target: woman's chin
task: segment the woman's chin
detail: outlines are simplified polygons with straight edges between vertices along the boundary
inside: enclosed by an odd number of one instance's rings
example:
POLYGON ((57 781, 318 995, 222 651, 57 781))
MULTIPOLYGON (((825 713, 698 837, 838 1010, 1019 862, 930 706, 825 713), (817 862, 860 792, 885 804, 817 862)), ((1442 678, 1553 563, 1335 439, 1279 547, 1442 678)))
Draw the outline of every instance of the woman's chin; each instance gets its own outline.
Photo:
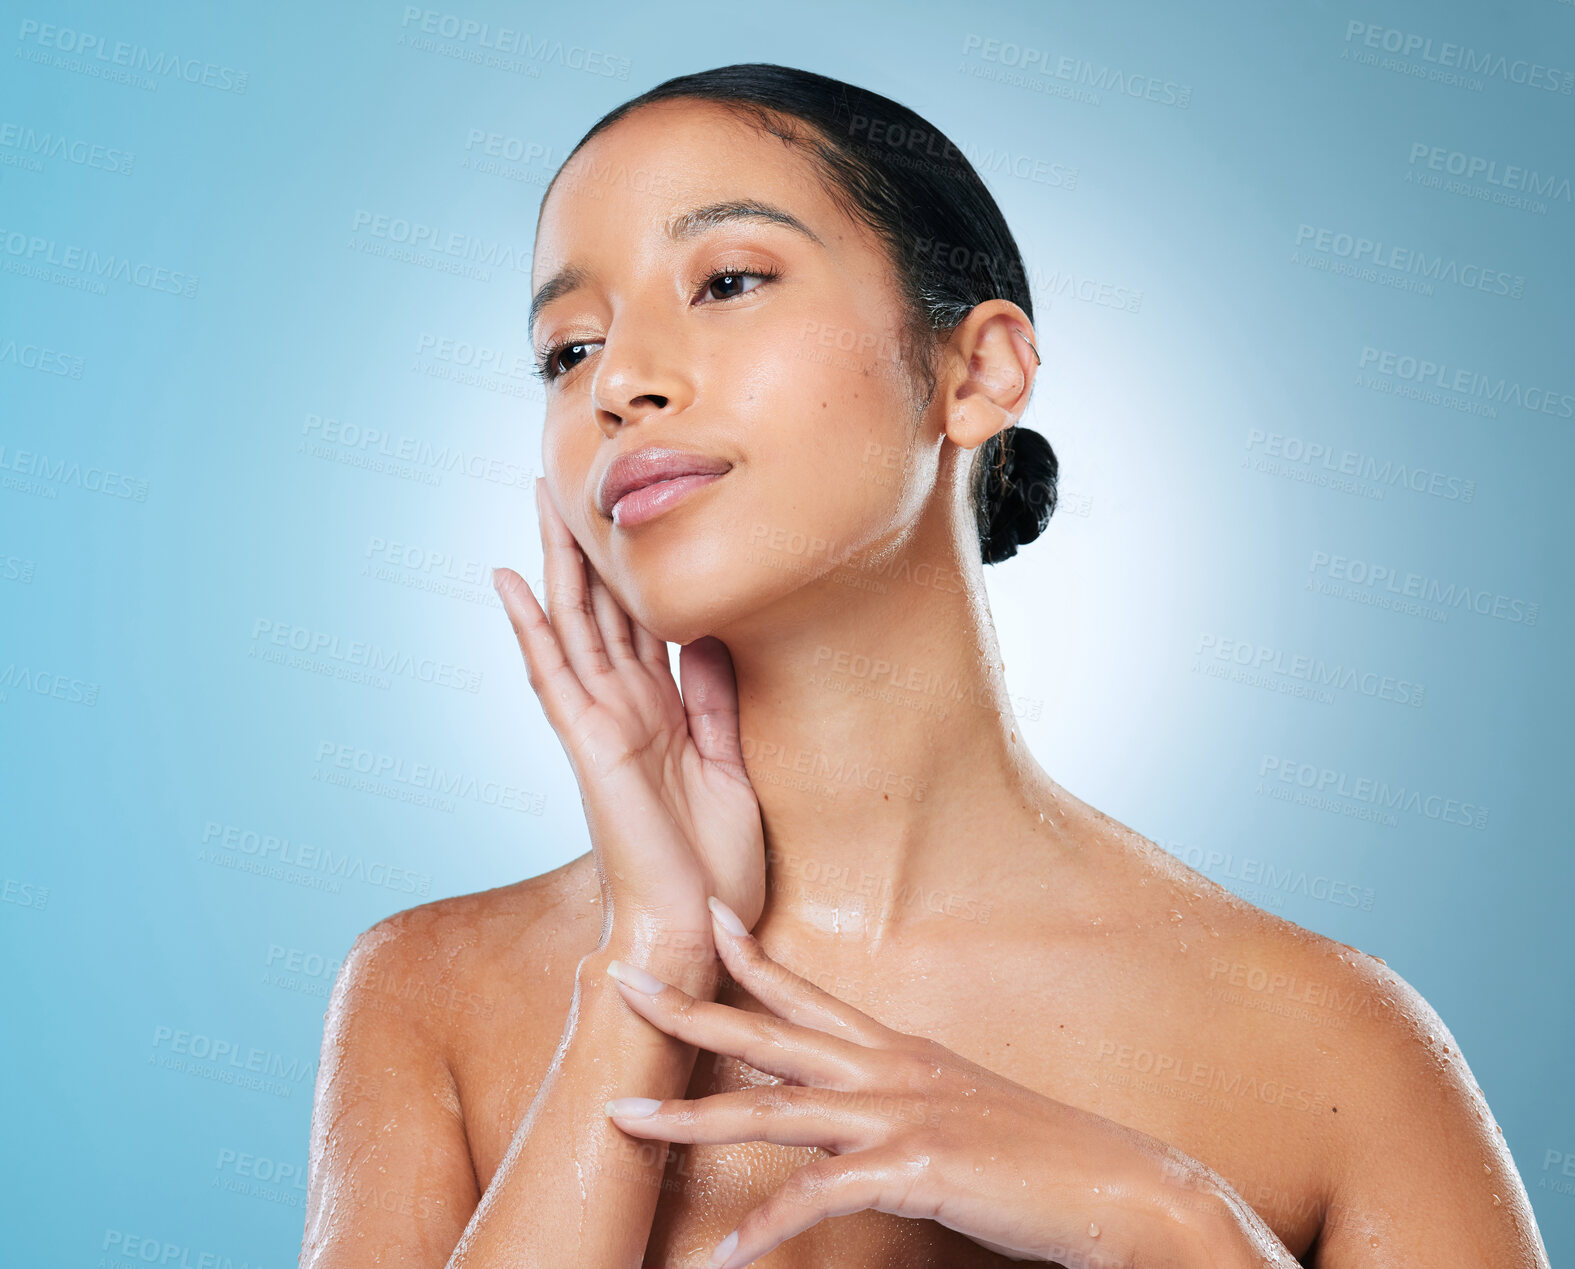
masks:
POLYGON ((742 623, 747 626, 749 617, 778 597, 779 588, 739 585, 747 576, 747 570, 736 561, 721 570, 669 567, 653 570, 649 576, 625 577, 632 606, 625 605, 633 618, 653 634, 667 642, 682 645, 708 634, 726 638, 724 633, 742 623))

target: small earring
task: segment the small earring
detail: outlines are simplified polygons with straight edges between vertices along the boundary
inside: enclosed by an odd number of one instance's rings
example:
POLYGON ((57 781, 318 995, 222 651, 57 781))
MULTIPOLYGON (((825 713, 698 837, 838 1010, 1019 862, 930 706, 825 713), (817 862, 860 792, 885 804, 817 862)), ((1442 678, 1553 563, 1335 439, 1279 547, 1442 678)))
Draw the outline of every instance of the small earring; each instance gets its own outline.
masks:
POLYGON ((1014 328, 1015 333, 1019 334, 1029 346, 1035 357, 1036 363, 1042 365, 1042 360, 1039 355, 1035 346, 1022 330, 1018 328, 1014 328))

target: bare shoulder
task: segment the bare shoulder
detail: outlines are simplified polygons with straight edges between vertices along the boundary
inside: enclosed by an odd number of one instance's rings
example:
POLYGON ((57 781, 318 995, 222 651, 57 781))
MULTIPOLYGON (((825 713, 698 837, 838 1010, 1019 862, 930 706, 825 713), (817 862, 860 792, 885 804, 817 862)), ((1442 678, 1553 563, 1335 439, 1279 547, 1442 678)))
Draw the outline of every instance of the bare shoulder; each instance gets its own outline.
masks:
POLYGON ((330 1009, 379 1012, 397 1020, 403 1031, 450 1049, 449 1042, 471 1022, 487 1020, 561 979, 599 940, 601 924, 600 894, 589 854, 546 873, 498 888, 433 901, 385 917, 357 937, 341 968, 330 1009))
POLYGON ((1370 1265, 1375 1246, 1406 1250, 1400 1263, 1541 1266, 1547 1263, 1523 1183, 1484 1094, 1455 1036, 1432 1003, 1384 959, 1251 905, 1134 833, 1127 865, 1147 874, 1162 893, 1188 896, 1187 924, 1208 931, 1199 943, 1206 949, 1189 977, 1202 983, 1209 1027, 1317 1094, 1319 1131, 1300 1139, 1316 1152, 1323 1206, 1321 1230, 1309 1263, 1322 1269, 1370 1265))
POLYGON ((504 887, 423 904, 381 920, 358 936, 339 971, 325 1020, 311 1135, 311 1161, 301 1264, 309 1269, 339 1269, 382 1257, 389 1263, 428 1263, 433 1246, 454 1247, 477 1204, 501 1146, 475 1139, 473 1107, 507 1079, 477 1063, 495 1059, 507 1073, 543 1067, 559 1036, 563 1015, 550 998, 567 996, 579 959, 599 942, 601 908, 588 855, 552 872, 504 887))

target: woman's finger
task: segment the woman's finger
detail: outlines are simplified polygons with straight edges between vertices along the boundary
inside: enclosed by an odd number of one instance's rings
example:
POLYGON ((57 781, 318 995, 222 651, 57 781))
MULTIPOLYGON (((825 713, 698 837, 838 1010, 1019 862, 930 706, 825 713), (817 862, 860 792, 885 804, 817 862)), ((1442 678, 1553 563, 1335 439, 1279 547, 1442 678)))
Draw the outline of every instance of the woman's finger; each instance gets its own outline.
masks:
POLYGON ((568 660, 583 684, 590 688, 596 678, 612 671, 612 665, 593 612, 582 553, 570 530, 557 511, 544 478, 538 477, 536 483, 538 519, 543 549, 545 583, 547 590, 547 612, 568 660))
POLYGON ((584 568, 594 616, 610 659, 614 662, 628 662, 637 659, 629 617, 592 564, 586 559, 584 568))
POLYGON ((634 643, 638 657, 654 671, 665 675, 671 680, 671 669, 666 641, 660 639, 631 616, 630 621, 633 631, 634 643))
POLYGON ((869 1148, 884 1141, 897 1123, 923 1121, 926 1109, 916 1098, 900 1098, 863 1092, 778 1084, 758 1086, 692 1100, 625 1097, 607 1102, 607 1114, 631 1136, 673 1142, 718 1144, 763 1141, 786 1146, 822 1148, 840 1154, 869 1148))
POLYGON ((923 1163, 901 1161, 885 1151, 865 1151, 810 1163, 791 1176, 776 1193, 754 1208, 733 1232, 715 1247, 709 1264, 715 1269, 737 1269, 767 1254, 783 1242, 828 1217, 844 1215, 869 1209, 900 1213, 923 1163))
POLYGON ((643 971, 613 960, 608 968, 626 1002, 639 1014, 668 1035, 713 1053, 735 1057, 756 1069, 796 1083, 831 1088, 861 1088, 867 1086, 869 1051, 842 1039, 786 1021, 774 1015, 752 1012, 711 1001, 699 1000, 643 971))
POLYGON ((868 1047, 880 1047, 894 1036, 894 1032, 858 1009, 798 975, 768 955, 758 941, 749 934, 734 911, 713 895, 708 901, 712 911, 716 950, 731 975, 742 987, 780 1018, 868 1047))
POLYGON ((513 628, 526 664, 528 682, 538 697, 549 722, 560 738, 568 736, 575 721, 594 703, 567 660, 556 633, 530 587, 518 573, 506 567, 494 569, 494 584, 513 628))
POLYGON ((743 771, 739 726, 737 685, 730 652, 721 640, 713 636, 702 636, 683 646, 680 653, 680 680, 689 733, 703 759, 743 771))

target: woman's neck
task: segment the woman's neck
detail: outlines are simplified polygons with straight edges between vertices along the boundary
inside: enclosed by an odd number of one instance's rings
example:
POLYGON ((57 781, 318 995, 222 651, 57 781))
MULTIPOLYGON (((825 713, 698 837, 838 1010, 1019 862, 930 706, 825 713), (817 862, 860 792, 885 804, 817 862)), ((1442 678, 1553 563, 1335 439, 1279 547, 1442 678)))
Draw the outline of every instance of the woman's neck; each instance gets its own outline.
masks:
POLYGON ((847 565, 792 591, 780 604, 752 614, 744 626, 716 632, 729 647, 738 684, 742 754, 762 810, 767 846, 767 917, 878 943, 904 923, 929 916, 977 913, 988 880, 1021 842, 989 840, 1018 829, 1055 839, 1060 818, 1038 814, 1062 793, 1027 751, 1014 711, 984 593, 982 570, 958 552, 910 544, 880 564, 847 565))

